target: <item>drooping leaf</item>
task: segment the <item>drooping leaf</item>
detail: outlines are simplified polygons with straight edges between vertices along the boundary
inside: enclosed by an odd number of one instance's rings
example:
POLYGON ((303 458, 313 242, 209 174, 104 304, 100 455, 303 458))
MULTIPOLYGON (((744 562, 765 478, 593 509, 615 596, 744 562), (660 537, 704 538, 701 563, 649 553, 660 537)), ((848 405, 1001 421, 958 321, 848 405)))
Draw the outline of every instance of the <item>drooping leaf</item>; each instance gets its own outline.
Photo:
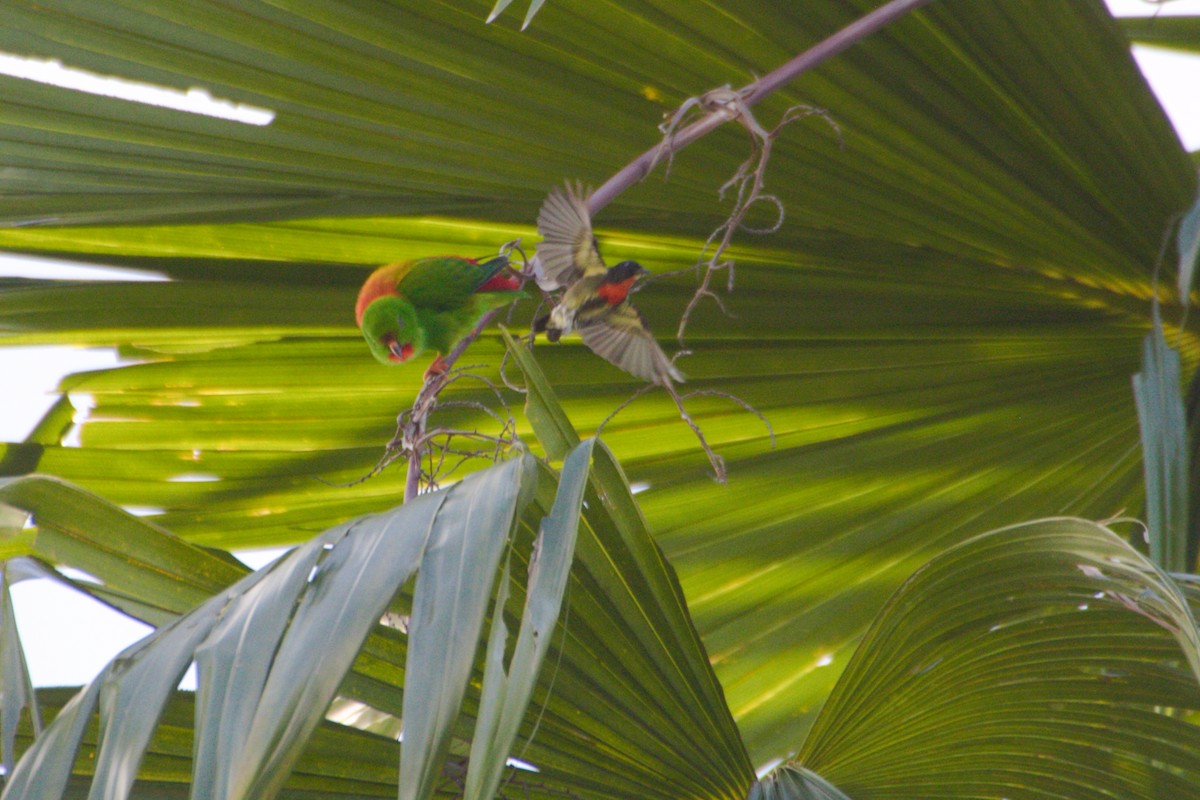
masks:
MULTIPOLYGON (((223 608, 232 596, 258 581, 261 576, 252 575, 232 591, 228 590, 124 651, 93 681, 100 685, 100 725, 103 732, 88 800, 123 800, 128 797, 147 746, 167 701, 193 660, 195 651, 220 619, 223 608)), ((75 763, 75 748, 65 748, 55 754, 56 758, 69 764, 75 763)), ((40 795, 35 793, 27 796, 53 798, 52 794, 40 795)))
MULTIPOLYGON (((538 784, 586 797, 619 798, 639 789, 644 796, 674 797, 675 785, 655 784, 655 776, 668 774, 700 795, 725 798, 741 797, 751 781, 747 762, 729 758, 740 746, 735 727, 720 702, 720 693, 670 574, 653 575, 667 569, 634 512, 623 511, 621 525, 607 520, 606 498, 626 497, 617 507, 630 503, 627 486, 610 464, 600 493, 589 487, 587 516, 579 533, 590 541, 570 581, 571 611, 550 640, 550 674, 541 676, 534 693, 536 736, 529 715, 522 720, 520 757, 539 766, 538 784), (655 611, 652 595, 638 600, 635 587, 648 582, 666 587, 667 608, 655 611), (643 554, 629 553, 630 542, 643 554), (692 665, 680 671, 678 661, 692 665)), ((240 654, 236 672, 219 669, 214 657, 234 641, 255 641, 270 650, 269 596, 283 602, 276 588, 250 589, 246 600, 228 609, 206 645, 197 649, 202 699, 198 707, 202 719, 245 720, 254 702, 255 665, 263 655, 240 654), (265 625, 239 636, 245 618, 265 625), (237 695, 220 696, 222 676, 232 681, 226 688, 237 695), (225 708, 220 714, 205 709, 225 708)), ((376 630, 340 691, 399 714, 405 673, 403 638, 381 636, 376 630)), ((111 571, 109 583, 90 589, 103 596, 124 596, 123 581, 139 587, 144 581, 130 573, 133 568, 168 575, 189 575, 195 548, 161 548, 181 563, 164 558, 153 564, 111 571)), ((241 740, 241 735, 201 729, 196 732, 203 752, 226 752, 241 740)), ((542 467, 538 502, 530 522, 535 526, 554 504, 555 482, 547 469, 542 467)), ((102 546, 75 550, 72 564, 87 571, 94 557, 102 567, 110 557, 102 546)), ((295 710, 289 701, 267 704, 268 713, 295 710)), ((471 716, 479 701, 469 688, 465 711, 471 716)), ((86 503, 79 508, 80 520, 94 520, 86 503)), ((88 523, 92 536, 101 546, 107 540, 88 523)), ((331 639, 322 632, 322 648, 328 647, 331 639)), ((297 576, 306 572, 302 564, 295 566, 297 576)), ((212 771, 200 764, 198 776, 212 771)), ((274 570, 292 569, 281 562, 274 570)), ((528 560, 527 548, 517 555, 528 560)), ((65 517, 58 524, 72 528, 65 517)), ((467 738, 469 729, 454 734, 467 738)))
POLYGON ((448 750, 451 728, 456 722, 478 646, 483 620, 500 556, 504 552, 515 509, 519 481, 531 480, 532 459, 528 456, 484 473, 477 492, 467 498, 451 493, 438 518, 447 520, 431 536, 416 584, 409 633, 403 713, 405 737, 402 742, 400 776, 400 800, 423 800, 432 795, 448 750), (490 531, 490 536, 479 536, 479 530, 490 531))
POLYGON ((0 761, 3 765, 5 775, 11 774, 15 760, 15 737, 22 714, 28 714, 35 735, 40 735, 42 723, 12 604, 11 587, 21 580, 36 577, 44 577, 52 572, 34 560, 26 558, 16 558, 0 564, 0 761))
POLYGON ((1154 798, 1192 795, 1200 785, 1199 730, 1170 711, 1200 709, 1200 636, 1186 600, 1171 578, 1104 527, 1079 519, 1051 519, 987 533, 948 550, 914 574, 891 599, 856 652, 796 759, 854 798, 918 798, 960 796, 1003 796, 1019 800, 1048 796, 1154 798))
POLYGON ((503 770, 518 732, 549 646, 559 615, 575 548, 584 488, 587 483, 594 439, 577 446, 565 460, 554 506, 542 524, 531 555, 524 613, 513 653, 506 669, 504 665, 506 631, 502 615, 509 577, 507 562, 502 578, 502 593, 497 596, 480 703, 480 713, 476 721, 463 796, 467 800, 486 800, 496 795, 503 770))
POLYGON ((273 581, 256 584, 247 594, 250 601, 226 612, 212 634, 196 649, 195 656, 200 681, 197 688, 195 727, 197 738, 195 749, 195 768, 191 777, 192 791, 198 797, 228 797, 240 776, 248 771, 252 774, 261 768, 263 753, 247 753, 247 741, 262 700, 262 694, 276 649, 290 620, 290 612, 328 542, 325 537, 318 537, 276 567, 273 581), (252 649, 243 647, 243 641, 253 641, 257 646, 252 649))
MULTIPOLYGON (((438 537, 457 534, 462 520, 441 518, 447 502, 461 495, 472 497, 492 490, 496 472, 516 483, 515 461, 460 486, 448 496, 431 496, 401 507, 397 513, 350 524, 345 536, 330 549, 291 618, 261 690, 252 683, 243 691, 239 685, 231 702, 257 700, 257 710, 247 730, 241 759, 220 761, 230 772, 231 796, 239 798, 273 797, 282 787, 312 731, 318 725, 368 635, 395 594, 419 566, 423 571, 428 562, 428 549, 438 537)), ((473 530, 483 542, 493 538, 503 539, 509 525, 501 515, 473 530)), ((494 500, 500 508, 516 495, 515 486, 508 496, 494 500)))
POLYGON ((62 797, 69 780, 77 749, 99 701, 104 677, 103 673, 86 687, 74 695, 62 709, 48 728, 23 755, 14 770, 8 777, 2 797, 6 800, 38 799, 62 797))
MULTIPOLYGON (((398 744, 395 740, 374 735, 325 721, 310 740, 308 751, 280 796, 282 800, 309 800, 315 795, 325 798, 394 798, 398 763, 398 744)), ((139 800, 189 797, 189 781, 192 774, 193 754, 194 692, 176 691, 167 704, 155 735, 150 743, 131 796, 139 800)), ((92 725, 83 729, 77 771, 68 780, 68 797, 85 797, 90 779, 90 761, 98 745, 96 726, 92 725)), ((38 690, 39 701, 50 717, 57 717, 77 693, 72 689, 55 688, 38 690)), ((29 745, 31 730, 23 724, 19 739, 24 747, 29 745)))
MULTIPOLYGON (((452 575, 444 570, 447 542, 470 540, 476 548, 493 539, 491 549, 498 552, 506 541, 523 475, 530 473, 527 455, 470 478, 443 494, 427 496, 388 515, 353 522, 319 536, 300 549, 230 586, 121 654, 27 752, 13 774, 5 798, 62 796, 86 724, 98 698, 101 704, 101 740, 89 797, 127 798, 148 744, 176 684, 194 657, 199 662, 201 691, 197 708, 197 786, 231 797, 277 797, 365 640, 393 596, 421 561, 435 579, 452 575)), ((474 661, 473 646, 438 666, 464 680, 474 661)), ((438 606, 457 590, 453 581, 431 582, 438 606)), ((97 506, 84 497, 75 507, 62 510, 59 520, 97 506)), ((471 578, 468 586, 486 596, 490 583, 471 578)), ((35 479, 21 479, 5 486, 40 488, 35 479)), ((129 581, 127 569, 105 577, 119 584, 129 581)), ((467 607, 457 604, 456 623, 471 626, 461 615, 467 607)), ((481 575, 494 568, 494 559, 474 569, 481 575)), ((181 558, 177 548, 163 556, 164 561, 181 558)), ((428 635, 417 625, 414 638, 428 635)), ((417 741, 414 725, 408 742, 417 741)))
POLYGON ((1166 571, 1189 572, 1194 565, 1188 563, 1189 461, 1188 433, 1181 391, 1181 370, 1179 354, 1165 342, 1157 307, 1154 313, 1154 328, 1145 338, 1142 349, 1142 371, 1132 376, 1141 434, 1146 492, 1146 512, 1151 558, 1166 571))

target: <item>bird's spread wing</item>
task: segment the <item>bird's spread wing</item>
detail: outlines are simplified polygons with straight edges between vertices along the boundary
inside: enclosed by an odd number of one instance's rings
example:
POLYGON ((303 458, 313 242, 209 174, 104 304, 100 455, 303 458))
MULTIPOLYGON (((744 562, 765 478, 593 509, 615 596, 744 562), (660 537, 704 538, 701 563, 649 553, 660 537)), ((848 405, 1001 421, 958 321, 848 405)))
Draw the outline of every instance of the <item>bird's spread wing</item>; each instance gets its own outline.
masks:
POLYGON ((670 361, 650 332, 637 308, 626 302, 608 314, 578 329, 585 344, 599 355, 637 378, 659 384, 666 384, 669 379, 679 382, 684 382, 684 376, 670 361))
POLYGON ((571 284, 583 275, 603 274, 606 269, 593 235, 587 204, 589 193, 578 184, 572 187, 569 183, 565 189, 557 188, 553 189, 539 212, 537 227, 543 241, 537 246, 537 258, 540 265, 538 285, 549 291, 571 284))

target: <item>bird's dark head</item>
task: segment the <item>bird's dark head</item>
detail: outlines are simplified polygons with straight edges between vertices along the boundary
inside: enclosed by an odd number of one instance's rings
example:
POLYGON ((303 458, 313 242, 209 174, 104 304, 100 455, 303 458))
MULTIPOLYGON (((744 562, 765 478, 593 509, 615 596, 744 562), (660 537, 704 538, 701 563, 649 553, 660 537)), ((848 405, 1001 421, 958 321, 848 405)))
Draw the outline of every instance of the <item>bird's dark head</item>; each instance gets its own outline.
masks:
POLYGON ((608 270, 605 280, 612 283, 620 283, 647 273, 648 271, 637 262, 631 260, 627 260, 619 263, 608 270))

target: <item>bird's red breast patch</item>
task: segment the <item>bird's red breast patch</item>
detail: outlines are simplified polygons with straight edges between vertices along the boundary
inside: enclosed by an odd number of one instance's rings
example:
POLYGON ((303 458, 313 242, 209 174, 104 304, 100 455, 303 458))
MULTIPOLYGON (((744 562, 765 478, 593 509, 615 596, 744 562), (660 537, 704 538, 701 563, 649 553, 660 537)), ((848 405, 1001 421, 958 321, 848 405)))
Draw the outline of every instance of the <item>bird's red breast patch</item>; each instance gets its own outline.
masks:
POLYGON ((610 306, 614 306, 625 300, 632 285, 638 276, 634 275, 618 283, 602 283, 597 289, 597 295, 605 301, 610 306))

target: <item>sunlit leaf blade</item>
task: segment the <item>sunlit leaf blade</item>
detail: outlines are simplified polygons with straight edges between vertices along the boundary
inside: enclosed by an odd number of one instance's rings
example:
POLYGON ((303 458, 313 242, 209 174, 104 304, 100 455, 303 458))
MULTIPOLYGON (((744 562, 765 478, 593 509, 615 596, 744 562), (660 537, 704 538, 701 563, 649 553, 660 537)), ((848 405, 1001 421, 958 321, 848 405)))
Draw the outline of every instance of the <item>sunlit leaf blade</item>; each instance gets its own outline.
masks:
POLYGON ((748 800, 851 800, 846 795, 811 770, 791 764, 784 764, 755 783, 748 796, 748 800))
POLYGON ((963 543, 929 562, 892 597, 855 654, 797 758, 854 798, 1002 796, 1018 799, 1051 796, 1153 798, 1194 795, 1200 785, 1200 730, 1168 711, 1200 708, 1200 638, 1186 601, 1173 581, 1109 530, 1081 519, 1053 519, 995 531, 963 543))
MULTIPOLYGON (((755 764, 786 755, 811 722, 853 646, 891 590, 933 553, 982 531, 1038 515, 1072 513, 1101 519, 1141 505, 1141 472, 1129 382, 1150 317, 1151 270, 1168 221, 1195 198, 1195 171, 1130 57, 1125 36, 1100 4, 1005 0, 984 4, 934 3, 829 62, 755 111, 766 125, 797 101, 826 107, 843 130, 844 146, 822 121, 794 125, 776 140, 766 185, 786 206, 784 226, 772 237, 739 238, 731 318, 704 302, 689 326, 688 386, 736 392, 768 416, 780 436, 772 452, 757 419, 714 397, 688 405, 730 467, 731 487, 713 492, 703 455, 666 397, 646 395, 609 422, 603 435, 638 488, 648 523, 675 568, 755 764)), ((77 377, 64 386, 82 408, 94 401, 78 448, 14 445, 0 454, 4 470, 59 474, 119 504, 163 509, 154 520, 189 540, 228 548, 297 542, 353 517, 391 507, 404 477, 395 469, 350 490, 323 485, 359 479, 376 461, 420 383, 420 369, 382 369, 367 355, 350 316, 357 285, 373 264, 430 253, 485 254, 518 235, 529 245, 539 202, 565 176, 597 184, 658 139, 657 122, 687 97, 763 73, 879 3, 807 0, 798 6, 753 0, 675 5, 557 0, 527 33, 481 22, 491 4, 474 0, 361 8, 348 3, 169 3, 131 0, 118 6, 10 3, 0 9, 0 48, 269 108, 278 116, 263 129, 3 79, 0 218, 38 225, 0 230, 0 247, 144 266, 220 285, 88 293, 85 289, 0 293, 0 326, 18 340, 118 344, 127 358, 154 362, 77 377)), ((728 209, 715 195, 745 154, 745 135, 731 126, 677 155, 668 182, 653 176, 604 209, 595 222, 606 257, 637 259, 657 274, 693 267, 702 243, 728 209)), ((535 349, 571 421, 588 434, 638 387, 574 341, 535 349)), ((665 344, 692 292, 688 274, 650 284, 635 300, 665 344)), ((468 362, 498 364, 503 349, 490 331, 468 351, 468 362)), ((461 381, 447 398, 494 403, 489 391, 461 381)), ((1178 340, 1185 376, 1195 368, 1197 343, 1190 329, 1178 340)), ((488 422, 461 409, 444 419, 470 431, 488 422)), ((512 318, 517 333, 532 307, 512 318)))
POLYGON ((1156 308, 1154 315, 1154 328, 1144 339, 1142 349, 1142 371, 1132 376, 1141 434, 1146 492, 1146 516, 1151 558, 1166 571, 1189 572, 1194 566, 1188 563, 1189 461, 1188 433, 1181 392, 1181 371, 1179 355, 1164 339, 1160 318, 1156 308))
POLYGON ((485 612, 501 555, 507 544, 521 481, 532 480, 533 458, 527 455, 475 476, 471 495, 451 490, 438 516, 439 527, 431 535, 416 583, 410 624, 403 711, 404 735, 401 751, 400 800, 423 800, 432 795, 448 749, 451 730, 456 721, 474 662, 485 612))
MULTIPOLYGON (((485 800, 496 795, 503 769, 509 756, 542 666, 560 611, 574 552, 584 491, 589 475, 594 439, 574 448, 564 463, 557 496, 550 514, 543 522, 531 555, 524 612, 513 653, 506 670, 503 663, 506 632, 502 613, 495 613, 487 655, 487 668, 481 693, 480 710, 473 736, 464 795, 465 800, 485 800)), ((509 575, 506 563, 502 587, 506 594, 509 575)), ((496 609, 504 609, 503 595, 497 595, 496 609)))
POLYGON ((247 570, 241 564, 178 539, 156 525, 132 515, 104 500, 55 478, 30 476, 0 481, 0 501, 34 516, 38 526, 34 549, 43 558, 76 567, 103 581, 105 585, 73 584, 78 588, 155 625, 170 621, 246 574, 247 570))
POLYGON ((502 328, 502 334, 507 350, 526 378, 525 414, 529 421, 548 457, 555 460, 564 459, 571 450, 579 444, 579 438, 565 413, 551 385, 526 346, 514 340, 509 331, 502 328))
POLYGON ((26 439, 27 443, 50 445, 57 445, 69 431, 73 425, 74 409, 67 397, 60 396, 38 422, 26 439))

